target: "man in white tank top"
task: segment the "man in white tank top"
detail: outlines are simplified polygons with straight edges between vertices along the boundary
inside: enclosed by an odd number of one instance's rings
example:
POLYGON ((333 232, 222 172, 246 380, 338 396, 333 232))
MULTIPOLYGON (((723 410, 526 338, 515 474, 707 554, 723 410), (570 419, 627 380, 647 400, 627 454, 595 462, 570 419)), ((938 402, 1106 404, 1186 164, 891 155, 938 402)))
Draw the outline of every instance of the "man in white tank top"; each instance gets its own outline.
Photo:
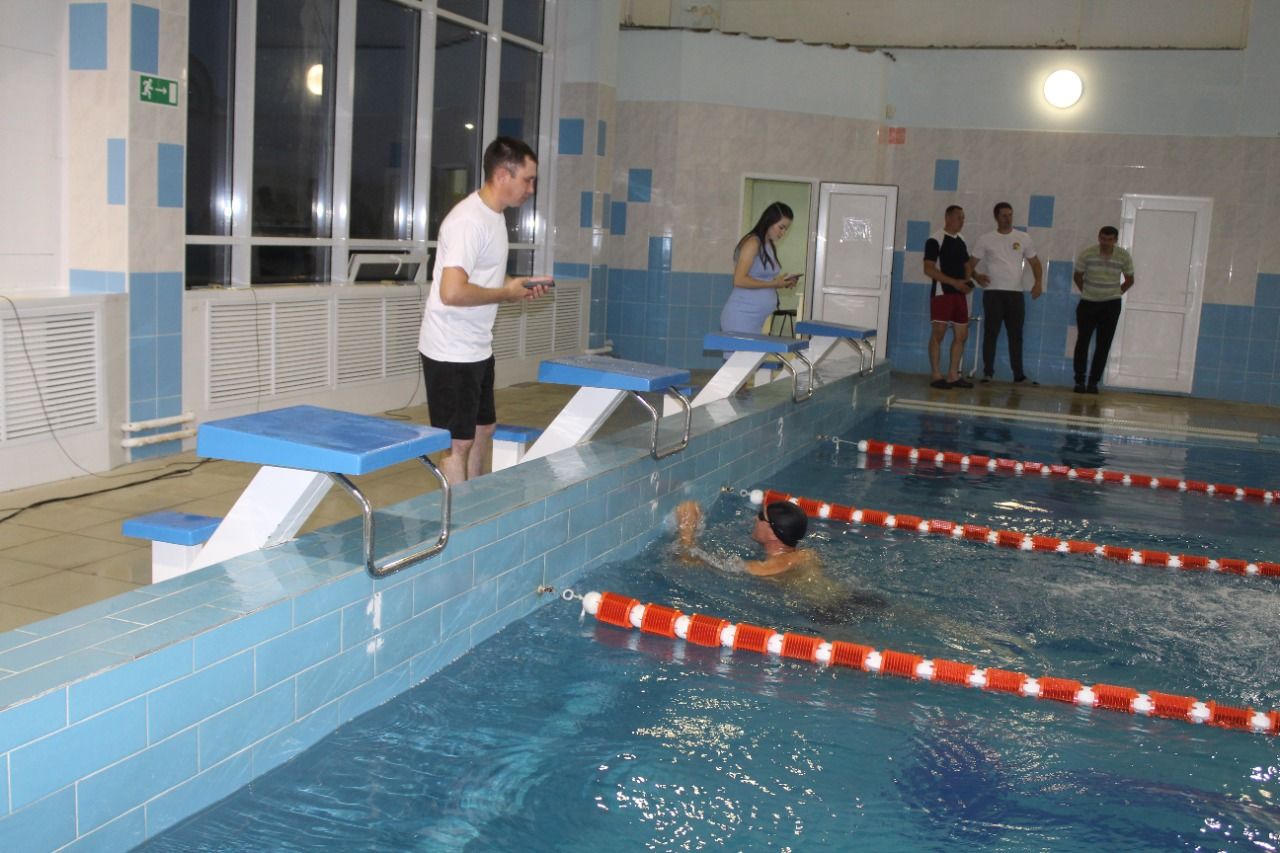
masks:
POLYGON ((535 191, 537 172, 537 156, 524 141, 508 137, 498 137, 486 148, 483 163, 485 181, 482 187, 456 204, 440 225, 433 275, 419 338, 431 425, 451 432, 451 450, 440 466, 444 474, 454 484, 479 475, 488 456, 496 423, 494 388, 493 328, 499 303, 535 298, 547 293, 552 283, 548 278, 507 277, 508 240, 504 209, 521 206, 535 191))

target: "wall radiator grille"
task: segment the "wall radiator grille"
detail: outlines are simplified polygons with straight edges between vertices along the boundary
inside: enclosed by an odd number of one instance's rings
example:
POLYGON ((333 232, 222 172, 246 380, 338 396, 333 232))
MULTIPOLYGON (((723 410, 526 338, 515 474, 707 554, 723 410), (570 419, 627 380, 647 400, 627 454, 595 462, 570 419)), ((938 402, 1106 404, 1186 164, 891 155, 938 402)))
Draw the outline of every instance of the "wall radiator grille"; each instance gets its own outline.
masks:
POLYGON ((59 431, 98 425, 101 419, 100 358, 100 316, 93 310, 37 311, 22 311, 20 329, 18 320, 11 316, 0 319, 0 443, 59 431))

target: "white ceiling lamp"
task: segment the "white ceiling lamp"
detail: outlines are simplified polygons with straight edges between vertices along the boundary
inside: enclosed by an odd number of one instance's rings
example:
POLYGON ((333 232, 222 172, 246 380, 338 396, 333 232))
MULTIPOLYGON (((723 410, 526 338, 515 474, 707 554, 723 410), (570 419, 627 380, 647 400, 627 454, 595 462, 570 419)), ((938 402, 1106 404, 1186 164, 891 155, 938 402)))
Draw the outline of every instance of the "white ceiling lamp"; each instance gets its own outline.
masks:
POLYGON ((322 64, 313 64, 307 70, 305 79, 307 90, 313 95, 318 97, 323 94, 323 84, 324 68, 322 64))
POLYGON ((1059 69, 1050 74, 1044 82, 1043 91, 1044 96, 1050 105, 1060 109, 1066 109, 1075 105, 1081 98, 1083 91, 1083 81, 1077 73, 1068 69, 1059 69))

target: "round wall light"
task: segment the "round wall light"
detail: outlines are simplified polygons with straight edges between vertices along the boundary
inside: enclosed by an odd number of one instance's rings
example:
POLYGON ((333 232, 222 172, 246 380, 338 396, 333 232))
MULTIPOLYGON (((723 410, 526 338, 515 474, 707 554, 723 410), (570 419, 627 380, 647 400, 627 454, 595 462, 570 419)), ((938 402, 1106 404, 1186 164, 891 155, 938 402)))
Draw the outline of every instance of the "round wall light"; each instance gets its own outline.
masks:
POLYGON ((1059 69, 1050 74, 1044 82, 1043 93, 1046 100, 1053 106, 1060 109, 1066 109, 1076 104, 1082 96, 1083 90, 1083 84, 1080 77, 1076 72, 1066 69, 1059 69))

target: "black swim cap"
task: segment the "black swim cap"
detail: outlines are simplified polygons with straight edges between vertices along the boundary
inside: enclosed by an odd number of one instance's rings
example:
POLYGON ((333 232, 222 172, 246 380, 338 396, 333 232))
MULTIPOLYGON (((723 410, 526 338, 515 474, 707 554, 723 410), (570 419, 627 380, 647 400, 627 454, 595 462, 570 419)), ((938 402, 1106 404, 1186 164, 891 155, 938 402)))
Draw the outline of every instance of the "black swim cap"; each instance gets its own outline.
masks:
POLYGON ((803 510, 790 502, 776 501, 769 504, 762 512, 764 518, 780 541, 790 547, 795 547, 798 543, 807 533, 807 518, 803 510))

